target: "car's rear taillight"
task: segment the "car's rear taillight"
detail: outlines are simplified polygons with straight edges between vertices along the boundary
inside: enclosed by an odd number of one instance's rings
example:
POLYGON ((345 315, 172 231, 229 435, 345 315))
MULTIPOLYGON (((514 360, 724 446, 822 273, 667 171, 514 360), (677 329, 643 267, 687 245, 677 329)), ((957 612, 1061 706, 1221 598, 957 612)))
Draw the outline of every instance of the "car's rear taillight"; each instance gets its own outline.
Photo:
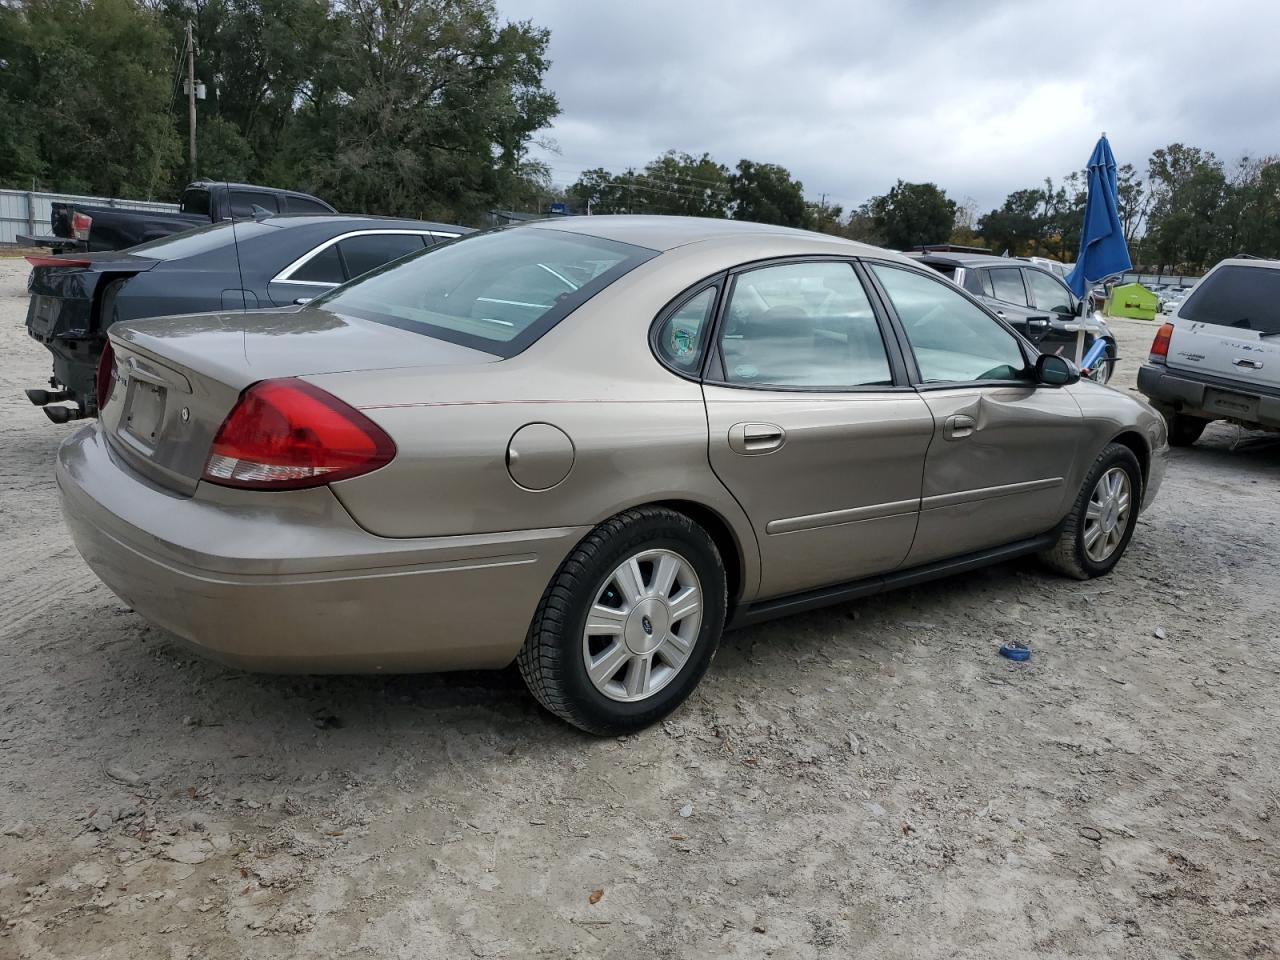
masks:
POLYGON ((92 223, 92 218, 85 214, 76 211, 71 218, 71 225, 74 236, 79 240, 84 241, 88 241, 92 223))
POLYGON ((1149 362, 1158 363, 1165 363, 1167 359, 1171 338, 1174 328, 1174 324, 1166 322, 1158 329, 1152 344, 1149 357, 1149 362))
POLYGON ((380 427, 353 407, 317 387, 297 379, 264 380, 245 389, 217 433, 202 478, 215 484, 256 489, 293 489, 318 486, 368 473, 390 462, 397 452, 393 441, 380 427))
POLYGON ((105 345, 98 364, 95 386, 97 408, 99 415, 110 398, 114 384, 116 374, 113 349, 109 340, 105 345))
POLYGON ((82 268, 91 266, 91 261, 84 259, 51 255, 29 255, 25 257, 27 262, 36 267, 67 267, 82 268))

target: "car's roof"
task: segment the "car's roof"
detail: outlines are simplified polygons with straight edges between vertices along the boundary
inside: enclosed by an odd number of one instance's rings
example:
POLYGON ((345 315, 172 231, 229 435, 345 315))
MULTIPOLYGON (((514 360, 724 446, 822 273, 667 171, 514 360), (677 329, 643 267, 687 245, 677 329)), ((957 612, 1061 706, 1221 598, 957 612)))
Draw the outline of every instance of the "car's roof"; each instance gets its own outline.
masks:
POLYGON ((927 263, 940 263, 961 266, 1012 266, 1016 267, 1031 266, 1043 270, 1038 263, 1020 258, 1003 257, 990 254, 979 254, 940 252, 907 252, 905 256, 927 263))
POLYGON ((444 232, 457 234, 473 232, 472 228, 451 224, 400 218, 343 214, 300 214, 279 214, 260 218, 259 222, 285 228, 305 226, 332 225, 354 229, 375 229, 379 228, 420 230, 444 232))
POLYGON ((185 189, 205 189, 215 186, 224 186, 230 189, 236 189, 294 196, 316 199, 321 199, 303 191, 286 188, 281 188, 241 182, 234 182, 222 180, 202 179, 189 183, 185 189))
POLYGON ((867 254, 883 255, 885 250, 827 234, 780 226, 735 220, 672 216, 640 215, 596 215, 598 216, 562 217, 525 223, 511 229, 546 229, 570 232, 626 243, 659 251, 665 251, 689 244, 722 239, 748 239, 752 237, 793 237, 798 240, 821 241, 847 248, 850 255, 867 254))

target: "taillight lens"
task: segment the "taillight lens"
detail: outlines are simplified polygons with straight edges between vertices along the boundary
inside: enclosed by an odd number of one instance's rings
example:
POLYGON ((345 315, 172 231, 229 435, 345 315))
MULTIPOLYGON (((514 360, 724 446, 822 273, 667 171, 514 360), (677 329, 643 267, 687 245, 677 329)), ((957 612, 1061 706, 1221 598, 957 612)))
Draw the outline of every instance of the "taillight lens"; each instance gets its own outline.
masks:
POLYGON ((1150 362, 1162 363, 1166 362, 1174 326, 1172 323, 1165 322, 1158 330, 1153 341, 1149 357, 1150 362))
POLYGON ((113 347, 108 339, 98 363, 95 387, 97 409, 100 415, 111 395, 115 378, 115 367, 113 347))
POLYGON ((245 389, 217 433, 202 478, 215 484, 254 489, 293 489, 318 486, 368 473, 390 462, 397 452, 393 441, 380 427, 353 407, 317 387, 297 379, 264 380, 245 389))
POLYGON ((91 266, 91 261, 84 259, 64 257, 52 255, 29 255, 25 257, 27 262, 36 267, 57 267, 82 268, 91 266))
POLYGON ((89 235, 92 223, 92 217, 78 212, 73 215, 71 222, 72 229, 75 236, 78 240, 85 241, 89 240, 89 235))

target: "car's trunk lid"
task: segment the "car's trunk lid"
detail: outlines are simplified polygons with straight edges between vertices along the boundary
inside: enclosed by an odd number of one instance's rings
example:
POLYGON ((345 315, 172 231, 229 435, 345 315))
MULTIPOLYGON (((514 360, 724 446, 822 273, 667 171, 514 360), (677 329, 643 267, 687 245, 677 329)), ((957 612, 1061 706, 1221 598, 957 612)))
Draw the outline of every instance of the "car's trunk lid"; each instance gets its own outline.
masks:
POLYGON ((157 264, 156 260, 113 251, 108 253, 78 254, 33 257, 33 268, 28 282, 29 300, 27 323, 29 335, 45 343, 51 338, 78 339, 91 338, 99 332, 95 307, 104 283, 149 270, 157 264))
POLYGON ((245 388, 260 380, 365 370, 374 378, 379 370, 410 366, 417 368, 494 362, 492 355, 405 330, 313 309, 225 314, 203 314, 125 322, 110 328, 116 375, 110 398, 99 416, 116 450, 137 470, 161 486, 187 493, 195 492, 216 432, 245 388))
POLYGON ((1219 267, 1204 279, 1176 312, 1167 360, 1169 368, 1197 371, 1220 379, 1280 389, 1280 267, 1258 264, 1233 264, 1219 267))

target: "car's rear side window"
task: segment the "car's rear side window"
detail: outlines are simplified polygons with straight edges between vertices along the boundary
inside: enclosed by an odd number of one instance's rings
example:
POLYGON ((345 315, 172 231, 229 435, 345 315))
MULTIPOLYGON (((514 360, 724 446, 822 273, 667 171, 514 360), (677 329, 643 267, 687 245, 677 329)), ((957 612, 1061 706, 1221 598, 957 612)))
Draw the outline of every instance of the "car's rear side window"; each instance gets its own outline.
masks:
POLYGON ((1022 305, 1028 305, 1021 270, 1014 268, 996 268, 988 271, 990 280, 992 284, 995 298, 1008 303, 1022 305))
POLYGON ((303 197, 290 195, 285 199, 290 213, 325 214, 333 212, 328 207, 318 201, 303 197))
POLYGON ((705 351, 706 334, 710 326, 718 289, 714 284, 703 289, 687 299, 665 318, 655 333, 654 344, 661 359, 671 367, 682 373, 695 374, 699 371, 705 351))
POLYGON ((851 264, 843 261, 812 261, 764 267, 742 273, 734 281, 719 339, 725 382, 731 385, 837 391, 857 387, 892 384, 892 376, 885 345, 870 300, 851 264))
POLYGON ((315 306, 410 330, 503 356, 519 353, 566 315, 633 268, 657 255, 657 251, 605 239, 538 227, 519 227, 469 236, 452 243, 439 245, 360 277, 314 302, 315 306))
POLYGON ((1225 266, 1210 274, 1195 287, 1178 312, 1180 317, 1191 321, 1257 331, 1267 336, 1280 334, 1280 269, 1268 267, 1225 266))
POLYGON ((419 251, 425 246, 421 234, 405 233, 364 234, 340 241, 339 246, 350 277, 357 277, 410 253, 419 251))
POLYGON ((230 196, 231 212, 234 217, 254 217, 257 212, 256 208, 271 213, 279 213, 279 204, 276 196, 271 194, 247 191, 231 191, 230 196))

